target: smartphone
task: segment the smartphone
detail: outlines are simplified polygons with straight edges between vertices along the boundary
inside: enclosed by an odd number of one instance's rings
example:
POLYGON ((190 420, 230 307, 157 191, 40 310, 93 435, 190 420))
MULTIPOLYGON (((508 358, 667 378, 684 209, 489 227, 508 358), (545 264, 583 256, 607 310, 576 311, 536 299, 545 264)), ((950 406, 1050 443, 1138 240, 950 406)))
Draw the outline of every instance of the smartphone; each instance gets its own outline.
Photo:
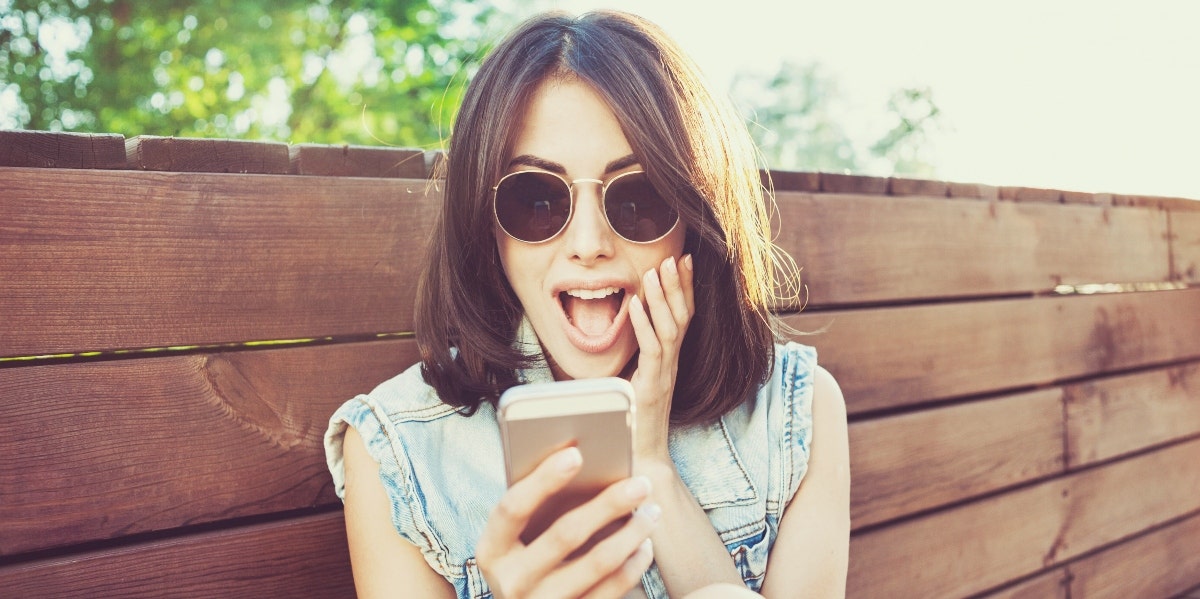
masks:
MULTIPOLYGON (((502 394, 497 410, 505 461, 507 484, 511 486, 532 472, 543 460, 556 451, 574 445, 582 453, 582 468, 566 487, 547 500, 531 518, 520 538, 526 544, 530 543, 563 514, 589 500, 609 485, 632 475, 632 442, 634 426, 634 393, 630 383, 622 378, 608 377, 521 385, 511 388, 502 394)), ((613 522, 595 534, 570 557, 581 555, 597 542, 620 527, 627 517, 613 522)))

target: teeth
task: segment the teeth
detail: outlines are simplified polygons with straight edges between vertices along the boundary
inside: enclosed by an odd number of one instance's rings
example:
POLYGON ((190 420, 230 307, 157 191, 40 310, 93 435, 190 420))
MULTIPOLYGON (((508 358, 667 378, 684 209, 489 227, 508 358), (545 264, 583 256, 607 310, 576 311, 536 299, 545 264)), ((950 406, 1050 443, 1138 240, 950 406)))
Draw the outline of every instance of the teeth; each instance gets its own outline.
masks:
POLYGON ((565 291, 569 295, 581 299, 589 300, 594 299, 600 299, 618 293, 619 289, 615 287, 605 287, 607 288, 593 290, 581 289, 573 289, 565 291))

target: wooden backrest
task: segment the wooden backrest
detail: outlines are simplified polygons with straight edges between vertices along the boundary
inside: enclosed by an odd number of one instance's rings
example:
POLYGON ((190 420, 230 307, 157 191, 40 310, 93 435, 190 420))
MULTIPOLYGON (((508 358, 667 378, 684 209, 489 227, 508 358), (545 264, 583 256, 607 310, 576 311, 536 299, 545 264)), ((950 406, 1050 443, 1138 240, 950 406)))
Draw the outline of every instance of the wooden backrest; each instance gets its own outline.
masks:
MULTIPOLYGON (((408 150, 5 132, 0 133, 0 419, 9 424, 0 444, 0 587, 13 596, 233 596, 353 596, 340 509, 326 470, 321 437, 332 409, 417 361, 412 332, 413 283, 440 192, 425 176, 426 155, 408 150)), ((779 308, 807 342, 842 385, 850 412, 853 489, 850 597, 1166 596, 1200 583, 1200 320, 1200 202, 811 173, 774 173, 778 241, 803 269, 808 304, 779 308)))

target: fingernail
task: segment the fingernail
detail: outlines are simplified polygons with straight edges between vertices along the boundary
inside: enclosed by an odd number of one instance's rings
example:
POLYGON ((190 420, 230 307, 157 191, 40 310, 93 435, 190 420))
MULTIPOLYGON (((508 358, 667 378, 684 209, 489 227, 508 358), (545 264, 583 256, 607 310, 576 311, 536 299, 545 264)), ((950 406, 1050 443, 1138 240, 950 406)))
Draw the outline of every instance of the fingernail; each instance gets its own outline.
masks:
POLYGON ((685 269, 689 271, 693 270, 693 259, 691 254, 686 254, 682 259, 682 263, 685 269))
POLYGON ((653 550, 651 538, 647 538, 639 545, 638 552, 644 554, 652 554, 653 550))
POLYGON ((629 498, 636 500, 646 497, 650 491, 650 482, 648 478, 644 476, 638 476, 629 480, 626 484, 625 490, 629 498))
POLYGON ((655 503, 649 503, 638 508, 638 512, 640 513, 652 522, 656 522, 660 519, 662 511, 660 507, 655 503))
POLYGON ((582 462, 582 457, 578 447, 571 447, 564 450, 556 459, 556 466, 562 472, 568 472, 573 470, 579 466, 582 462))
POLYGON ((664 261, 663 266, 665 270, 671 273, 677 273, 677 268, 674 257, 669 257, 664 261))

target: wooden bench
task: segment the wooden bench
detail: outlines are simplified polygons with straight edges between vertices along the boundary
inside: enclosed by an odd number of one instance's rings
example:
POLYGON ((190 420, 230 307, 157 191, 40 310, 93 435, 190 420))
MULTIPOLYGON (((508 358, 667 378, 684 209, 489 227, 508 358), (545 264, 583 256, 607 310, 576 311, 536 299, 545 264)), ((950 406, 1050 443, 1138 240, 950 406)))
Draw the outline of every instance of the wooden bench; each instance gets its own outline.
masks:
MULTIPOLYGON (((440 189, 426 179, 427 155, 410 150, 0 131, 0 421, 0 595, 17 597, 116 596, 353 596, 341 511, 326 470, 321 437, 332 409, 416 361, 412 316, 414 281, 440 189)), ((851 418, 853 532, 848 595, 852 597, 1168 597, 1200 585, 1200 201, 809 173, 777 172, 778 241, 804 269, 808 306, 780 306, 790 326, 819 334, 803 336, 843 385, 851 418)))

